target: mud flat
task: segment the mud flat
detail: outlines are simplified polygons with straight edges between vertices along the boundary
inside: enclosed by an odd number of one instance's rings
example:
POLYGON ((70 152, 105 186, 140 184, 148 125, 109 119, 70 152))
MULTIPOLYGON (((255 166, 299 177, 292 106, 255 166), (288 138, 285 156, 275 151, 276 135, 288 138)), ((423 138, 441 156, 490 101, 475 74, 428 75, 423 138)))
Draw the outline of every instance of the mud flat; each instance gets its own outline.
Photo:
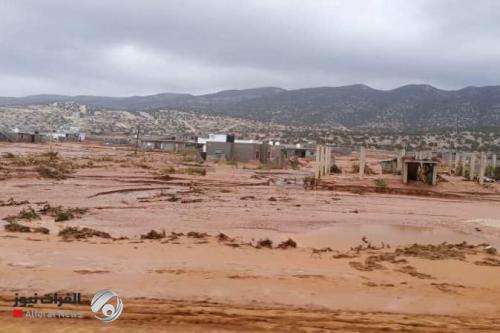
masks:
MULTIPOLYGON (((2 219, 0 234, 0 332, 22 332, 35 329, 41 332, 63 332, 75 329, 96 331, 103 327, 88 310, 88 300, 99 289, 111 288, 124 299, 125 309, 121 318, 106 327, 107 331, 134 332, 165 330, 173 332, 302 331, 380 332, 385 331, 438 332, 500 331, 500 257, 495 250, 500 244, 498 189, 477 189, 478 195, 457 198, 416 196, 385 193, 356 193, 336 189, 307 190, 300 180, 311 171, 306 165, 300 170, 262 171, 252 165, 198 164, 183 156, 159 153, 133 154, 131 150, 87 144, 59 144, 52 147, 58 154, 47 155, 48 146, 0 144, 0 153, 10 152, 13 156, 0 158, 0 215, 2 219), (12 318, 14 292, 41 293, 57 291, 77 291, 85 295, 86 303, 78 310, 85 313, 85 319, 35 320, 12 318), (28 154, 46 154, 27 159, 28 154)), ((331 183, 349 183, 350 176, 346 174, 330 178, 331 183)), ((466 183, 457 192, 475 192, 474 184, 466 183)), ((446 194, 448 185, 439 184, 435 190, 446 194)), ((374 180, 366 179, 360 185, 369 186, 374 180)))

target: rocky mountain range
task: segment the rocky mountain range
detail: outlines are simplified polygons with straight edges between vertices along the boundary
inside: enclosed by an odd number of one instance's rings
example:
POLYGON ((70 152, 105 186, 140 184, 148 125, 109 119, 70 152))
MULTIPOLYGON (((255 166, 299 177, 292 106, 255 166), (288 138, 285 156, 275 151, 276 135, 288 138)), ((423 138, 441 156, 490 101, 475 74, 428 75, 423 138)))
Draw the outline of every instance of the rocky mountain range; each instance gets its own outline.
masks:
POLYGON ((427 85, 408 85, 392 90, 377 90, 364 85, 351 85, 338 87, 324 87, 290 90, 274 87, 268 87, 240 90, 226 90, 212 94, 200 95, 165 93, 147 96, 117 97, 88 96, 37 95, 18 98, 0 97, 0 106, 42 105, 57 102, 72 102, 101 109, 133 111, 174 110, 194 112, 210 115, 227 116, 266 122, 280 123, 289 125, 343 128, 357 130, 384 129, 397 130, 418 130, 459 127, 464 128, 487 127, 500 127, 500 86, 469 87, 458 90, 443 90, 427 85))

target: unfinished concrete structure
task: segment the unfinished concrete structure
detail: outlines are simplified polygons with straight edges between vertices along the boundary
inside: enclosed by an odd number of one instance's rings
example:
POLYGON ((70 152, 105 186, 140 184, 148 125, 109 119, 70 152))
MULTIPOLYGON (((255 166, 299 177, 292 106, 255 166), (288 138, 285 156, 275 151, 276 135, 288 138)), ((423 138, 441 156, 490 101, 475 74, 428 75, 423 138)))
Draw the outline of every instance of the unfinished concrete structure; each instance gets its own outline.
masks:
POLYGON ((366 162, 366 152, 365 147, 361 147, 360 151, 359 168, 359 177, 362 178, 364 177, 365 166, 366 162))
POLYGON ((403 165, 403 160, 406 154, 406 150, 403 148, 398 151, 398 154, 396 164, 396 172, 398 173, 402 173, 403 165))
POLYGON ((204 143, 201 145, 204 156, 207 160, 222 160, 238 162, 243 162, 258 161, 263 164, 265 164, 272 168, 283 168, 286 160, 286 149, 280 145, 274 145, 267 141, 262 142, 251 140, 235 140, 234 135, 213 135, 208 139, 202 139, 204 143))
POLYGON ((489 176, 494 177, 496 176, 497 160, 497 155, 495 154, 492 155, 491 172, 489 176))
POLYGON ((323 145, 318 145, 316 148, 316 160, 314 168, 315 172, 315 179, 319 179, 323 176, 330 174, 332 164, 331 163, 332 159, 331 158, 331 147, 323 145))
POLYGON ((171 139, 162 139, 150 138, 141 139, 141 148, 144 150, 159 150, 167 152, 171 152, 175 153, 185 151, 192 151, 196 150, 200 147, 196 142, 192 141, 187 141, 171 139))
POLYGON ((476 154, 474 151, 471 155, 470 159, 469 168, 469 177, 468 177, 471 181, 476 179, 476 154))
POLYGON ((479 184, 484 184, 485 173, 487 160, 486 154, 483 152, 481 152, 480 155, 479 163, 478 178, 479 184))
POLYGON ((402 176, 404 185, 411 181, 422 182, 429 185, 436 185, 437 183, 438 162, 433 160, 427 159, 404 159, 403 164, 403 169, 402 176))
POLYGON ((314 158, 316 150, 317 149, 313 146, 305 146, 301 144, 282 144, 280 146, 284 153, 287 158, 291 158, 295 157, 300 158, 304 158, 309 159, 314 158))
MULTIPOLYGON (((395 158, 391 159, 385 160, 380 161, 380 165, 382 170, 382 174, 393 174, 398 172, 398 168, 399 158, 395 158)), ((402 160, 401 162, 401 171, 402 169, 402 160)))
POLYGON ((35 143, 39 143, 44 141, 44 136, 40 134, 37 132, 16 132, 11 134, 11 136, 15 142, 35 143))

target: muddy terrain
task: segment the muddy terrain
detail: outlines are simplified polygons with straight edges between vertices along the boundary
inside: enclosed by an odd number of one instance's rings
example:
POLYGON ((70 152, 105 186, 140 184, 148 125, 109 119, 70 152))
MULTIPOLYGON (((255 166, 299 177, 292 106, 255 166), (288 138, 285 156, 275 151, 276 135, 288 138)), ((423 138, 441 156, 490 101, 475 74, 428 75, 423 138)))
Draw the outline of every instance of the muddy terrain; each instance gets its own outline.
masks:
POLYGON ((255 164, 200 162, 194 155, 151 152, 134 154, 132 147, 106 146, 88 142, 56 144, 0 144, 0 332, 23 332, 35 329, 41 332, 65 332, 77 329, 97 331, 105 325, 94 318, 88 306, 95 291, 110 288, 122 297, 125 307, 121 317, 105 327, 108 332, 138 332, 164 329, 173 332, 285 332, 380 332, 385 331, 432 332, 500 331, 500 256, 496 250, 500 245, 500 192, 497 184, 481 185, 448 175, 435 187, 419 184, 402 185, 398 175, 380 175, 378 161, 387 157, 382 154, 368 154, 368 161, 375 174, 359 179, 350 169, 357 156, 338 156, 337 161, 343 172, 329 176, 315 189, 304 186, 304 177, 312 175, 312 165, 304 161, 298 169, 268 170, 255 164), (83 319, 33 319, 12 317, 14 294, 69 292, 76 290, 84 295, 84 305, 66 308, 86 314, 83 319), (375 184, 382 177, 386 184, 384 192, 375 184))

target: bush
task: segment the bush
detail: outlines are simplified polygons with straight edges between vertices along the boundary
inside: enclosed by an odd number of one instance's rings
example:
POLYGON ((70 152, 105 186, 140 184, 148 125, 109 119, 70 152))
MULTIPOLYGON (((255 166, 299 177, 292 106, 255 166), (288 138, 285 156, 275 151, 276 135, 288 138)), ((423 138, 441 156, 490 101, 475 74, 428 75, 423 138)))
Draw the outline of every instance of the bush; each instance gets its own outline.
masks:
POLYGON ((295 248, 297 247, 297 243, 295 241, 290 238, 288 240, 281 242, 278 246, 278 248, 283 249, 291 248, 295 248))
POLYGON ((22 232, 27 233, 31 232, 31 229, 29 227, 21 225, 15 222, 11 222, 13 223, 9 223, 4 226, 4 229, 9 232, 22 232))
POLYGON ((195 175, 206 176, 206 169, 202 168, 193 167, 189 167, 189 168, 184 169, 184 173, 190 175, 195 175))
POLYGON ((40 176, 40 177, 45 178, 55 179, 59 180, 66 179, 69 172, 65 169, 57 166, 55 165, 41 165, 36 168, 36 170, 40 176))
POLYGON ((384 189, 388 186, 387 185, 384 179, 380 178, 376 179, 375 178, 374 182, 377 189, 384 189))
MULTIPOLYGON (((338 174, 342 173, 342 169, 338 166, 335 164, 333 164, 330 169, 330 173, 338 174)), ((359 165, 358 167, 358 173, 359 171, 359 165)))
POLYGON ((32 229, 32 232, 36 233, 49 234, 49 232, 50 232, 48 228, 42 227, 36 227, 32 229))
POLYGON ((40 219, 40 215, 30 206, 26 208, 24 208, 17 214, 19 215, 8 216, 3 219, 11 223, 17 222, 15 221, 19 220, 38 220, 40 219))
POLYGON ((111 237, 109 233, 104 232, 96 230, 89 228, 84 228, 80 229, 77 227, 66 227, 59 232, 59 236, 64 237, 62 238, 66 240, 77 239, 85 239, 91 237, 98 237, 110 239, 111 237))
POLYGON ((161 174, 172 174, 176 173, 176 169, 172 166, 169 166, 162 168, 160 171, 161 174))
POLYGON ((266 238, 267 239, 259 240, 257 243, 256 249, 257 248, 267 248, 272 249, 273 242, 270 239, 266 238))
MULTIPOLYGON (((369 167, 367 163, 365 163, 364 172, 365 175, 373 175, 377 173, 372 169, 369 167)), ((356 162, 352 164, 353 173, 359 173, 360 167, 359 163, 356 163, 356 162)))
POLYGON ((43 214, 51 216, 55 218, 55 222, 67 221, 76 218, 80 217, 88 212, 88 208, 65 208, 61 206, 51 206, 47 204, 39 211, 43 214))
POLYGON ((161 233, 156 231, 157 230, 152 230, 146 234, 141 235, 140 238, 143 239, 161 239, 166 237, 166 234, 164 229, 161 233))

